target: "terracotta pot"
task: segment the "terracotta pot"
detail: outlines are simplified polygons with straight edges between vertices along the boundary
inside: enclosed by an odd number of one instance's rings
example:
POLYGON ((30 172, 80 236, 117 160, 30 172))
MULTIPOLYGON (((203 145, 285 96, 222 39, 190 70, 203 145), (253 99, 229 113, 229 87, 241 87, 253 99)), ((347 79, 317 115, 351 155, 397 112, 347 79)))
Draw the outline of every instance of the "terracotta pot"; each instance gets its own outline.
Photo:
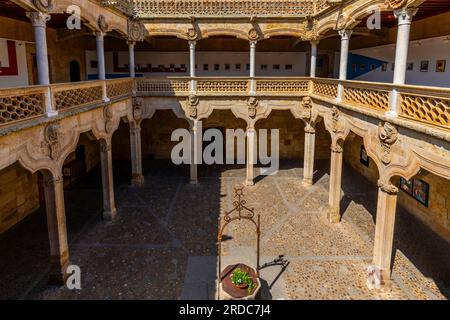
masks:
POLYGON ((244 289, 248 287, 248 284, 246 283, 245 283, 238 285, 234 284, 237 288, 244 289))

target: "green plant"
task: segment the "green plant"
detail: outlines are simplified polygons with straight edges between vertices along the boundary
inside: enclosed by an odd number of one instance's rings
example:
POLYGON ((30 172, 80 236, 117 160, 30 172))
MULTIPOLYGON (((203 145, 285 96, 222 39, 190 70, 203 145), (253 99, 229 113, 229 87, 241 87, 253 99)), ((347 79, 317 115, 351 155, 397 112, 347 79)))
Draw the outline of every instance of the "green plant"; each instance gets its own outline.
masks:
POLYGON ((255 283, 254 283, 252 278, 249 274, 249 273, 239 268, 236 268, 233 272, 231 276, 231 280, 234 285, 238 286, 244 284, 248 285, 248 293, 252 293, 255 288, 255 283))

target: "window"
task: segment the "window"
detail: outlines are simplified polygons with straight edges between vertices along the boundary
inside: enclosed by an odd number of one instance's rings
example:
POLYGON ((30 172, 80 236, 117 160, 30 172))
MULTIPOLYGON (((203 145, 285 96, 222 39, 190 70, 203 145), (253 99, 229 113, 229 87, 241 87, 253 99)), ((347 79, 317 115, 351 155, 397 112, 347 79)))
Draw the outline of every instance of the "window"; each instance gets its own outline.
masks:
POLYGON ((292 70, 293 68, 292 64, 286 64, 285 66, 285 70, 292 70))
POLYGON ((376 65, 374 64, 372 64, 371 67, 371 71, 374 71, 376 69, 376 65))
POLYGON ((250 64, 246 64, 246 69, 247 71, 250 70, 250 64))
POLYGON ((207 64, 203 64, 203 69, 204 71, 208 71, 209 69, 209 65, 207 64))
POLYGON ((273 66, 273 70, 280 70, 280 65, 278 64, 274 64, 273 66))
POLYGON ((215 71, 219 71, 220 69, 220 65, 218 64, 214 64, 214 69, 215 71))
POLYGON ((225 70, 230 70, 230 64, 225 64, 225 70))
POLYGON ((267 64, 263 64, 260 66, 261 70, 267 70, 267 64))
POLYGON ((236 64, 235 67, 236 70, 241 70, 241 64, 236 64))

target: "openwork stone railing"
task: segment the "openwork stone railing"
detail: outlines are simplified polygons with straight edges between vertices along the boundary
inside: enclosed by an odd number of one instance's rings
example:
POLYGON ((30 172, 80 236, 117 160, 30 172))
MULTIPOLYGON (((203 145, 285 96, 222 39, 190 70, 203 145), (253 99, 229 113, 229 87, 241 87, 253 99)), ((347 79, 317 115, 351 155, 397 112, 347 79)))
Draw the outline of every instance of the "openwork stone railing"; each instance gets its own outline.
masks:
MULTIPOLYGON (((333 5, 326 0, 135 0, 135 5, 134 10, 136 15, 142 18, 183 17, 189 17, 193 16, 198 17, 228 17, 233 16, 238 17, 247 16, 270 17, 303 17, 315 15, 331 7, 333 5)), ((110 0, 105 2, 117 3, 115 6, 127 7, 128 6, 117 2, 128 2, 126 1, 110 0)))
POLYGON ((164 78, 129 78, 101 81, 92 81, 8 89, 0 89, 0 127, 45 115, 51 116, 58 112, 80 108, 101 106, 108 102, 132 97, 133 95, 155 97, 162 96, 185 97, 191 94, 208 97, 219 96, 250 96, 263 97, 274 96, 301 97, 309 95, 316 99, 345 107, 384 114, 388 111, 397 113, 399 118, 434 126, 446 130, 450 130, 450 89, 410 86, 395 86, 390 84, 315 78, 275 78, 259 77, 255 78, 241 77, 231 78, 209 77, 190 78, 186 77, 166 77, 164 78), (395 95, 398 100, 393 102, 395 95), (392 105, 397 107, 394 111, 392 105), (338 97, 339 92, 343 93, 338 97))
POLYGON ((48 88, 44 86, 40 87, 30 87, 10 89, 0 89, 0 125, 6 124, 32 118, 43 115, 45 111, 45 104, 46 96, 48 93, 48 88))

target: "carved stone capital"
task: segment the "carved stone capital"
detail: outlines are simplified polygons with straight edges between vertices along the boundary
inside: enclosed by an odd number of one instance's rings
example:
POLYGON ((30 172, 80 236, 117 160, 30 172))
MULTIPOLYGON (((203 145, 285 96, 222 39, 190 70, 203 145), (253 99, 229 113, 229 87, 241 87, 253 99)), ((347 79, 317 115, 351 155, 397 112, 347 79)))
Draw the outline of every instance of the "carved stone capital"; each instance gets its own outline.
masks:
POLYGON ((355 25, 356 20, 352 17, 347 16, 344 14, 339 14, 337 20, 336 24, 335 29, 339 31, 345 31, 350 28, 351 28, 354 23, 355 25))
POLYGON ((339 30, 338 32, 341 38, 341 40, 349 40, 352 34, 353 30, 349 30, 343 29, 345 30, 339 30))
POLYGON ((330 150, 334 153, 341 153, 343 152, 343 148, 340 145, 336 144, 332 144, 330 149, 332 149, 330 150))
POLYGON ((112 146, 111 142, 104 140, 100 140, 100 149, 102 153, 107 153, 105 152, 111 151, 111 144, 112 146))
POLYGON ((418 10, 417 8, 407 8, 406 7, 396 10, 394 10, 394 15, 398 20, 398 25, 409 24, 413 23, 412 22, 413 17, 414 17, 418 10))
POLYGON ((32 0, 33 4, 40 12, 47 13, 53 9, 53 0, 32 0))
POLYGON ((316 131, 313 125, 314 124, 309 123, 306 123, 305 130, 304 128, 305 133, 311 134, 315 134, 316 131))
POLYGON ((389 123, 390 122, 385 122, 383 126, 380 122, 378 129, 378 134, 382 150, 382 154, 381 161, 386 165, 391 162, 391 147, 398 139, 398 132, 395 126, 389 123))
POLYGON ((99 15, 97 19, 97 25, 99 29, 102 33, 107 33, 109 26, 106 20, 105 16, 101 15, 99 15))
POLYGON ((399 190, 397 187, 390 183, 386 184, 384 183, 380 180, 378 180, 377 185, 380 190, 384 192, 392 195, 396 195, 399 191, 399 190))
POLYGON ((50 20, 51 18, 52 17, 48 14, 40 12, 27 12, 26 14, 27 16, 31 21, 32 26, 35 27, 46 27, 46 22, 50 20))

